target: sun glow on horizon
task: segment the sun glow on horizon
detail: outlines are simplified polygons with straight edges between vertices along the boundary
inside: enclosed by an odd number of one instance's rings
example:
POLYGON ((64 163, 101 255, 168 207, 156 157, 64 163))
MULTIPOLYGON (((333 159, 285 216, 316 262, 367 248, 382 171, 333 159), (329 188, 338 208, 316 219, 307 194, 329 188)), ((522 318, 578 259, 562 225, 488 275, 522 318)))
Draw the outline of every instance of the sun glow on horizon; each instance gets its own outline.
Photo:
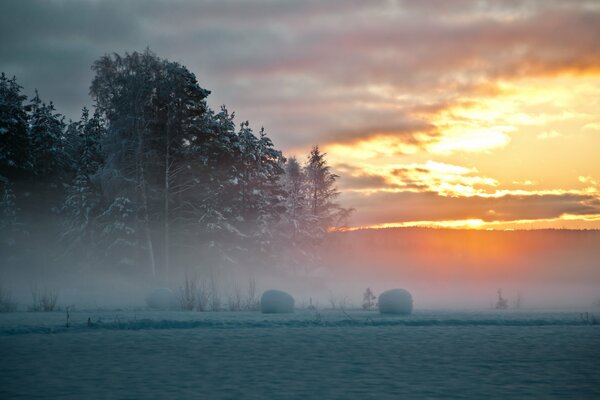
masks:
POLYGON ((600 214, 595 214, 582 217, 577 215, 567 214, 563 214, 560 218, 546 219, 533 219, 506 221, 485 221, 481 219, 446 220, 434 221, 409 221, 385 223, 361 226, 339 227, 331 230, 339 232, 374 229, 409 228, 457 229, 461 230, 465 229, 470 230, 525 230, 548 229, 559 229, 582 230, 589 229, 596 230, 600 228, 590 228, 585 226, 581 222, 591 222, 600 223, 600 214))

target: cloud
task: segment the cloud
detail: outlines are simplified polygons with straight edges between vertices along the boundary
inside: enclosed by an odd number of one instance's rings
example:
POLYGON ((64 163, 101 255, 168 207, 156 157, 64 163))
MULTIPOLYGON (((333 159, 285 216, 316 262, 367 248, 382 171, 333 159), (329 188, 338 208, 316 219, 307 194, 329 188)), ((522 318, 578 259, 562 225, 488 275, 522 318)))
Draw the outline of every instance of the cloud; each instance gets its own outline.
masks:
POLYGON ((380 175, 366 174, 359 174, 355 175, 345 175, 340 178, 338 182, 338 186, 340 190, 353 189, 378 189, 394 187, 395 185, 391 184, 385 177, 380 175))
POLYGON ((560 134, 560 133, 554 130, 550 130, 552 131, 546 131, 539 133, 536 137, 543 140, 557 138, 563 135, 560 134))
POLYGON ((583 130, 592 131, 600 131, 600 123, 598 122, 591 122, 593 123, 589 123, 582 127, 583 130))
MULTIPOLYGON (((24 0, 0 3, 0 70, 15 76, 29 95, 37 87, 44 100, 54 100, 60 112, 77 119, 81 107, 92 103, 88 95, 92 62, 105 53, 141 50, 148 46, 160 56, 182 63, 195 73, 201 85, 212 91, 208 102, 214 109, 225 103, 241 121, 249 119, 254 127, 264 126, 278 148, 302 152, 312 144, 322 144, 336 168, 348 165, 339 182, 345 204, 357 208, 359 221, 456 218, 539 218, 569 213, 580 216, 597 208, 595 196, 564 189, 568 178, 547 168, 547 175, 560 175, 560 183, 553 187, 544 176, 521 174, 517 166, 525 159, 543 158, 533 150, 534 144, 550 151, 558 132, 564 137, 565 151, 576 152, 575 140, 590 140, 599 127, 596 115, 595 91, 600 73, 600 4, 591 0, 388 1, 332 0, 283 1, 273 0, 129 0, 24 0), (504 180, 490 172, 490 158, 510 152, 515 155, 494 166, 498 171, 508 169, 517 174, 504 180), (520 191, 507 190, 502 182, 537 182, 520 191), (596 78, 592 85, 586 80, 573 87, 572 82, 579 76, 596 78), (583 99, 591 111, 583 112, 576 101, 583 99)), ((574 169, 577 175, 589 175, 597 163, 589 162, 583 167, 574 169)))
POLYGON ((490 85, 490 80, 533 74, 551 74, 566 70, 578 71, 597 70, 600 64, 597 40, 600 35, 600 10, 591 2, 552 1, 506 2, 499 1, 447 3, 438 1, 414 2, 309 1, 305 2, 253 1, 230 0, 224 1, 115 1, 25 0, 3 3, 0 24, 0 69, 16 74, 29 91, 36 86, 68 114, 76 114, 82 104, 88 102, 87 89, 91 75, 89 68, 94 59, 107 52, 140 50, 148 45, 160 55, 182 62, 198 75, 199 81, 213 91, 212 104, 228 103, 241 116, 267 128, 277 142, 287 146, 341 140, 380 131, 404 132, 406 127, 419 125, 415 112, 427 113, 456 102, 465 94, 490 85), (387 86, 392 96, 373 95, 368 89, 374 85, 387 86))
POLYGON ((497 198, 475 196, 469 197, 452 197, 442 196, 433 192, 378 192, 367 194, 356 192, 346 192, 342 194, 348 203, 353 204, 357 211, 353 217, 352 224, 357 226, 410 221, 439 221, 462 220, 502 221, 529 220, 558 218, 565 214, 580 216, 600 214, 600 199, 592 195, 574 194, 569 193, 553 195, 507 195, 497 198), (395 218, 390 221, 390 215, 395 218))

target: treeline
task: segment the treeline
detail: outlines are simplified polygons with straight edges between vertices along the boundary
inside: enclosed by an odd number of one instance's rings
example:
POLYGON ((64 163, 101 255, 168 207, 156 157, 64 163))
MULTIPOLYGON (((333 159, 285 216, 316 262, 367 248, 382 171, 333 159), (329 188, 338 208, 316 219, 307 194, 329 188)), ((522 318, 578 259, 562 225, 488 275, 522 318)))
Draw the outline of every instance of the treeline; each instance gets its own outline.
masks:
POLYGON ((349 211, 336 204, 336 178, 318 147, 314 147, 303 163, 293 158, 286 159, 263 130, 255 133, 247 121, 236 127, 233 114, 223 106, 218 112, 209 108, 205 100, 210 92, 199 86, 193 73, 180 64, 163 59, 148 51, 101 57, 91 66, 95 74, 89 90, 95 105, 93 110, 83 109, 81 119, 67 124, 51 103, 44 103, 37 94, 29 101, 14 77, 0 76, 0 248, 1 264, 18 268, 49 268, 53 265, 63 265, 65 271, 95 269, 114 270, 134 274, 143 273, 158 279, 166 279, 177 270, 220 265, 274 265, 280 267, 308 266, 313 263, 328 230, 342 223, 349 211))

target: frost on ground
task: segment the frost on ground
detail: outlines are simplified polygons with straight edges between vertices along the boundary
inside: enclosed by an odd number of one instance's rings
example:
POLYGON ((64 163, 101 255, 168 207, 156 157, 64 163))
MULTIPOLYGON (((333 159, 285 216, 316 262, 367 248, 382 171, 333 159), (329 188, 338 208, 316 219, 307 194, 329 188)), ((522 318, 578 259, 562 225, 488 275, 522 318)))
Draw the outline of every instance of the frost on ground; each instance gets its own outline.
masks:
POLYGON ((419 311, 409 316, 392 316, 360 311, 301 311, 291 314, 167 312, 80 312, 71 313, 71 328, 65 328, 63 313, 15 313, 0 316, 0 398, 211 398, 317 399, 480 398, 600 398, 598 350, 600 343, 600 326, 589 324, 576 312, 499 313, 495 312, 435 312, 419 311), (85 324, 89 315, 93 326, 85 324))

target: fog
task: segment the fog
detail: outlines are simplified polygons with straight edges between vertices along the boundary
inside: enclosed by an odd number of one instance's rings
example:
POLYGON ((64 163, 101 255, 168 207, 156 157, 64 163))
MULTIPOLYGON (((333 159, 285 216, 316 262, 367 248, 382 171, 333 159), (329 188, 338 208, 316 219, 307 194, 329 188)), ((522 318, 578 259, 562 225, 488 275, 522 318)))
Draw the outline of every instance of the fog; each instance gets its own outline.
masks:
POLYGON ((495 231, 406 228, 336 233, 333 245, 327 251, 326 262, 335 282, 345 282, 349 294, 369 284, 376 293, 390 287, 402 287, 410 289, 418 306, 428 308, 493 308, 498 298, 497 291, 501 288, 503 296, 509 300, 509 307, 514 308, 519 297, 522 308, 590 307, 598 300, 600 283, 600 260, 598 253, 600 234, 596 231, 550 230, 510 231, 495 231))
MULTIPOLYGON (((3 291, 10 293, 21 310, 31 306, 33 293, 53 292, 58 296, 58 306, 80 309, 118 309, 145 308, 147 296, 159 287, 169 287, 178 297, 187 278, 195 280, 199 289, 215 293, 223 310, 230 310, 236 298, 244 303, 251 295, 255 300, 265 290, 274 288, 287 291, 294 296, 298 309, 313 305, 319 309, 336 308, 360 308, 365 290, 369 288, 377 295, 387 289, 403 287, 412 293, 416 309, 489 309, 495 306, 500 288, 511 309, 591 308, 598 300, 600 283, 598 248, 600 244, 600 233, 593 231, 548 230, 501 232, 409 228, 331 233, 324 242, 316 264, 292 266, 273 260, 269 263, 219 262, 206 263, 207 257, 199 251, 197 260, 188 260, 185 268, 175 266, 169 279, 152 277, 148 272, 117 271, 109 266, 94 266, 93 270, 62 257, 59 263, 50 259, 37 265, 12 267, 5 261, 0 272, 3 291), (252 295, 250 285, 255 284, 252 295)), ((32 248, 38 261, 44 259, 44 254, 58 254, 60 249, 50 249, 40 245, 32 248)))

